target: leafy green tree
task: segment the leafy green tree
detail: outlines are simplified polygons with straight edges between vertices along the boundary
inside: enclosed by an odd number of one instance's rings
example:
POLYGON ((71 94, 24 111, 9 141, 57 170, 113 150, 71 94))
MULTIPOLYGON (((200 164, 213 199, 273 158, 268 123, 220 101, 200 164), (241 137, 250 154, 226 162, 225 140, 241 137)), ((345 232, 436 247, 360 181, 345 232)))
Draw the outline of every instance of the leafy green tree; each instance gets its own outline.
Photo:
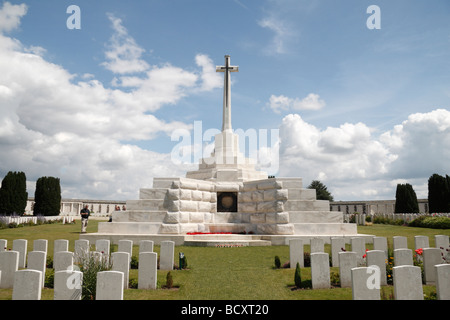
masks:
POLYGON ((429 212, 434 213, 439 213, 450 212, 450 177, 447 175, 444 177, 437 174, 433 174, 428 181, 428 194, 429 212))
POLYGON ((52 216, 59 215, 61 206, 61 196, 60 179, 53 177, 42 177, 37 180, 36 184, 35 197, 35 203, 34 207, 33 214, 36 215, 52 216))
POLYGON ((417 197, 412 185, 408 184, 397 184, 396 194, 395 213, 418 213, 419 209, 417 197))
POLYGON ((316 196, 317 200, 324 200, 333 201, 334 199, 330 192, 328 191, 326 186, 324 184, 317 180, 315 180, 311 182, 311 183, 308 187, 308 189, 316 189, 316 196))
POLYGON ((26 176, 24 172, 15 172, 9 171, 2 181, 0 192, 0 214, 14 215, 12 214, 22 215, 24 214, 27 202, 28 196, 26 189, 26 176))

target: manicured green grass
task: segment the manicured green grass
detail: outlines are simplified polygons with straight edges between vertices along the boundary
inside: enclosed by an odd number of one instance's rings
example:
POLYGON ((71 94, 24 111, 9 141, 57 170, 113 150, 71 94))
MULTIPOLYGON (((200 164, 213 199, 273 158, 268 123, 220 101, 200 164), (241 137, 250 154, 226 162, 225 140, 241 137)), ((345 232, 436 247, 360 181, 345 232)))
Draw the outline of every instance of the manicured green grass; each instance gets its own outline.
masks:
MULTIPOLYGON (((351 300, 351 288, 336 288, 321 290, 304 289, 298 290, 291 290, 294 283, 294 269, 274 269, 274 256, 279 256, 282 264, 289 260, 289 246, 248 247, 228 248, 175 246, 175 263, 178 264, 178 253, 183 252, 187 258, 188 264, 188 270, 177 270, 171 271, 176 289, 169 290, 162 288, 165 283, 167 271, 158 271, 158 290, 147 290, 129 289, 124 291, 124 299, 131 300, 305 300, 351 300)), ((53 241, 57 239, 69 239, 69 250, 73 250, 74 242, 79 238, 80 224, 73 225, 55 224, 0 230, 0 239, 8 239, 8 248, 12 248, 12 240, 21 238, 28 240, 28 250, 32 251, 32 244, 34 239, 47 239, 49 243, 49 255, 53 253, 53 241)), ((414 235, 429 235, 430 245, 434 246, 434 235, 439 234, 450 235, 450 230, 428 229, 386 225, 358 226, 358 233, 369 234, 386 237, 391 246, 393 236, 406 236, 408 240, 408 246, 414 249, 414 235)), ((44 288, 42 295, 42 300, 53 300, 53 289, 44 288)), ((12 289, 0 289, 0 296, 2 300, 11 299, 12 289)), ((311 279, 310 268, 302 268, 301 273, 303 281, 311 279)), ((98 221, 92 220, 88 227, 88 232, 96 232, 98 221)), ((429 294, 435 290, 434 286, 424 286, 424 293, 429 294)), ((137 279, 137 270, 130 270, 130 279, 137 279)), ((137 255, 138 247, 134 246, 133 255, 137 255)), ((325 250, 330 253, 330 245, 325 245, 325 250)), ((331 272, 338 272, 338 268, 331 268, 331 272)), ((159 246, 155 246, 155 252, 159 253, 159 246)), ((305 251, 309 251, 309 247, 305 245, 305 251)), ((389 291, 392 287, 384 289, 389 291)), ((366 247, 371 248, 371 244, 366 247)))

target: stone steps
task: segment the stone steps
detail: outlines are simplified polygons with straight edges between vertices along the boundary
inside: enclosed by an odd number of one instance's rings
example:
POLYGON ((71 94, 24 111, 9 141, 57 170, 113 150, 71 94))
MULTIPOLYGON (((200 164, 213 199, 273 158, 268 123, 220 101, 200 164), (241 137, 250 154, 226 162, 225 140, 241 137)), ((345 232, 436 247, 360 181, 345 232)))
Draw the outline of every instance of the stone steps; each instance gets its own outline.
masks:
POLYGON ((289 200, 284 203, 284 211, 330 211, 329 201, 323 200, 289 200))
POLYGON ((325 221, 329 223, 343 223, 343 216, 342 212, 336 211, 289 211, 289 223, 321 223, 325 221))

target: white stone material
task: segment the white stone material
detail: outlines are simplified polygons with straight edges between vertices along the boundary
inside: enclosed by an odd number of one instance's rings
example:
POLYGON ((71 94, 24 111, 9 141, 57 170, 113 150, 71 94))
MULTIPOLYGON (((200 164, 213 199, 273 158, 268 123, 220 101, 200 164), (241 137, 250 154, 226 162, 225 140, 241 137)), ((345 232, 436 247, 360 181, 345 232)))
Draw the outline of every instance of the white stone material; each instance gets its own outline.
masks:
POLYGON ((0 252, 6 251, 7 249, 7 240, 5 239, 0 239, 0 252))
POLYGON ((435 265, 436 273, 436 287, 437 299, 440 300, 450 300, 450 264, 437 264, 439 265, 435 265))
POLYGON ((304 258, 303 241, 300 239, 293 239, 289 240, 290 263, 290 267, 292 269, 296 269, 296 264, 299 263, 300 267, 304 267, 304 258))
POLYGON ((115 271, 103 271, 98 273, 97 273, 96 296, 96 300, 123 300, 123 280, 124 276, 123 272, 115 271))
POLYGON ((324 252, 324 240, 321 238, 312 238, 310 242, 310 247, 311 251, 309 252, 313 253, 317 253, 324 252))
POLYGON ((15 273, 18 269, 19 263, 19 252, 15 251, 4 251, 0 253, 0 270, 1 274, 0 283, 0 289, 13 288, 14 282, 14 277, 15 273))
POLYGON ((100 252, 107 256, 110 254, 110 240, 104 239, 100 239, 95 242, 96 251, 99 252, 100 252))
MULTIPOLYGON (((339 260, 340 258, 339 253, 344 251, 341 249, 345 249, 345 239, 342 237, 333 237, 330 239, 331 245, 332 265, 334 267, 338 267, 339 265, 339 260)), ((349 279, 351 280, 350 276, 349 279)))
POLYGON ((41 300, 42 282, 42 275, 41 271, 33 270, 26 270, 20 270, 15 272, 14 279, 12 298, 12 300, 41 300))
POLYGON ((156 289, 157 283, 157 253, 151 252, 143 252, 139 254, 138 284, 138 289, 156 289))
POLYGON ((328 253, 311 253, 310 258, 311 256, 311 271, 312 289, 326 289, 330 288, 330 274, 329 261, 329 257, 328 253))
POLYGON ((118 243, 118 252, 125 252, 129 254, 129 259, 131 260, 132 253, 133 247, 133 241, 131 240, 119 240, 118 243))
POLYGON ((423 266, 424 278, 425 284, 430 285, 431 285, 435 284, 436 278, 436 270, 434 266, 442 263, 441 253, 440 249, 436 248, 424 248, 423 251, 423 266))
POLYGON ((366 254, 367 266, 377 266, 380 270, 379 274, 380 280, 380 285, 384 286, 387 285, 386 266, 386 256, 384 251, 382 250, 368 250, 366 254))
POLYGON ((55 272, 56 272, 64 270, 70 270, 73 268, 74 256, 73 252, 67 251, 60 251, 53 254, 53 265, 55 272))
POLYGON ((174 260, 174 256, 175 242, 171 241, 162 241, 161 243, 160 256, 160 270, 173 270, 174 260))
POLYGON ((388 249, 387 238, 385 237, 373 237, 373 249, 376 250, 381 250, 385 252, 385 256, 387 260, 388 257, 388 249))
POLYGON ((37 239, 33 241, 33 251, 40 251, 47 252, 48 248, 48 240, 46 239, 37 239))
POLYGON ((415 249, 419 249, 420 248, 425 249, 423 248, 428 248, 430 247, 429 243, 429 239, 428 236, 422 236, 418 235, 420 236, 414 236, 415 249))
POLYGON ((413 266, 413 257, 412 250, 403 248, 404 249, 395 249, 394 252, 394 265, 397 266, 408 265, 413 266))
POLYGON ((364 264, 364 259, 363 257, 365 253, 366 248, 365 247, 365 241, 363 238, 357 237, 353 237, 355 238, 351 238, 351 251, 356 253, 357 254, 358 262, 358 266, 360 266, 364 264))
POLYGON ((27 249, 27 245, 28 241, 25 239, 16 239, 14 240, 13 241, 13 251, 15 251, 19 252, 19 266, 18 264, 19 269, 21 268, 25 268, 26 266, 27 249))
POLYGON ((338 255, 339 264, 338 265, 339 269, 340 281, 340 287, 344 288, 345 287, 351 287, 352 285, 352 278, 351 271, 352 269, 357 267, 357 256, 355 252, 339 252, 338 255))
POLYGON ((78 239, 80 240, 75 240, 74 245, 74 263, 77 263, 82 261, 89 253, 90 252, 90 248, 89 241, 84 239, 78 239))
POLYGON ((63 270, 55 272, 54 277, 54 300, 81 300, 82 292, 82 288, 83 274, 81 271, 73 270, 63 270))
POLYGON ((65 239, 58 239, 54 241, 54 253, 62 251, 69 251, 69 241, 65 239))
POLYGON ((41 271, 42 277, 42 286, 44 286, 46 270, 46 264, 47 252, 43 251, 32 251, 28 253, 27 265, 27 269, 41 271))
POLYGON ((396 267, 393 267, 393 276, 394 292, 394 296, 396 300, 424 300, 423 293, 421 274, 421 270, 420 267, 412 266, 400 266, 396 267))
POLYGON ((112 264, 112 271, 119 271, 123 273, 123 289, 128 289, 129 280, 130 260, 130 254, 127 252, 115 252, 111 254, 112 264))
POLYGON ((371 283, 371 278, 369 278, 373 276, 373 269, 366 267, 359 267, 351 269, 352 285, 352 300, 381 300, 380 292, 380 288, 375 286, 370 285, 371 283))
POLYGON ((408 248, 407 243, 407 238, 403 236, 394 236, 393 239, 393 249, 401 249, 408 248))

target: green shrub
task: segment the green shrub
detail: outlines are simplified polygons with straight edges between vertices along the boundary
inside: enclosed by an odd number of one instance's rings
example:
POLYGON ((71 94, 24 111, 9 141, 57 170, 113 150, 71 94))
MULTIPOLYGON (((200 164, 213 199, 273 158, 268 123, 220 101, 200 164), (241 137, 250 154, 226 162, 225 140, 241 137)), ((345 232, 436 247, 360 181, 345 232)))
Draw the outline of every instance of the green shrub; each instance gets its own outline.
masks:
POLYGON ((170 270, 167 274, 166 279, 166 287, 170 289, 171 288, 173 287, 173 278, 171 273, 170 270))
POLYGON ((301 288, 301 272, 299 263, 297 261, 294 277, 294 281, 295 285, 297 288, 301 288))
POLYGON ((49 288, 54 288, 54 269, 48 269, 45 274, 44 287, 49 288))
POLYGON ((138 259, 137 256, 133 256, 131 257, 130 268, 133 269, 138 269, 139 265, 138 259))
POLYGON ((409 226, 418 227, 430 228, 437 229, 450 229, 450 219, 449 217, 437 216, 432 216, 422 215, 409 223, 409 226))
POLYGON ((274 260, 275 266, 275 268, 279 269, 281 266, 281 262, 279 256, 275 256, 275 262, 274 260))

